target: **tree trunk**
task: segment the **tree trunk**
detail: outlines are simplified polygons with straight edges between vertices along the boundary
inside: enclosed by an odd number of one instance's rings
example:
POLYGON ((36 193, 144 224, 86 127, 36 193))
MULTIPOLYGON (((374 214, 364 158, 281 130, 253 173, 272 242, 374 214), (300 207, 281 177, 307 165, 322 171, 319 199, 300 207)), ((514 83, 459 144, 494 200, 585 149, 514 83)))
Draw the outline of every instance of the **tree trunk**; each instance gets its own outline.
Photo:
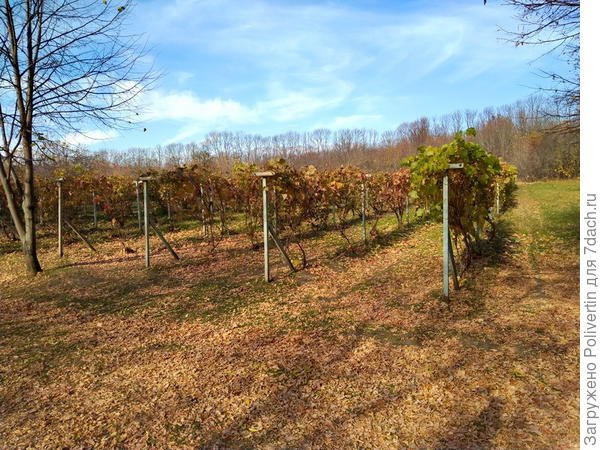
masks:
POLYGON ((22 206, 25 229, 24 235, 21 240, 26 265, 28 272, 34 275, 42 271, 37 255, 37 250, 35 220, 35 212, 36 207, 34 197, 34 185, 32 149, 31 134, 25 131, 23 142, 23 151, 25 158, 24 191, 22 206))
POLYGON ((43 270, 42 269, 38 259, 36 251, 36 247, 35 232, 29 233, 24 242, 22 242, 22 248, 24 253, 24 257, 27 270, 30 274, 35 275, 43 270))

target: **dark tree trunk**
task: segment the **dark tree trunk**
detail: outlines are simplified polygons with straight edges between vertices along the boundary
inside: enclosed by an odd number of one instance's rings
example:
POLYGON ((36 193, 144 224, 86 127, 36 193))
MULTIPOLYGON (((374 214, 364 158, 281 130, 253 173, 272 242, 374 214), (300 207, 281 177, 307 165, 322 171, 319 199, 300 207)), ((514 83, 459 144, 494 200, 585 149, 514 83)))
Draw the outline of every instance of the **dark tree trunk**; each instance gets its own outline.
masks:
POLYGON ((34 275, 42 271, 37 255, 37 249, 35 219, 36 207, 35 203, 34 190, 33 161, 32 154, 31 135, 25 131, 26 136, 23 143, 23 148, 25 159, 24 192, 22 204, 25 232, 22 241, 22 246, 25 258, 25 261, 28 272, 34 275))

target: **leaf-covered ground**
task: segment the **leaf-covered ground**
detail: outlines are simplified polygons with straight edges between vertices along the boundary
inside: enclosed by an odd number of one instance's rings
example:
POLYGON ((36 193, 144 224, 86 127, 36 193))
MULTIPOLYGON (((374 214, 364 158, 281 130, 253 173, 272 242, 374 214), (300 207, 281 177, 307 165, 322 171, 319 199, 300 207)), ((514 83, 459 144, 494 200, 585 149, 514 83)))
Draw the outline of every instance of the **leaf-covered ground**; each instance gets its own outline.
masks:
POLYGON ((141 239, 129 242, 139 253, 127 256, 116 243, 99 243, 100 258, 77 244, 69 245, 61 262, 50 247, 41 254, 45 272, 32 280, 18 275, 22 263, 18 254, 0 255, 0 447, 5 448, 434 448, 576 448, 578 443, 578 181, 521 184, 518 207, 503 217, 495 252, 476 263, 463 281, 465 288, 453 293, 450 307, 439 300, 441 269, 441 227, 437 224, 410 225, 399 233, 391 233, 382 245, 362 255, 338 252, 343 241, 332 233, 305 240, 310 268, 290 276, 274 251, 275 281, 268 285, 262 281, 262 253, 250 250, 242 235, 229 237, 213 252, 196 238, 198 229, 169 234, 182 259, 175 263, 163 249, 156 253, 151 270, 143 269, 141 239))

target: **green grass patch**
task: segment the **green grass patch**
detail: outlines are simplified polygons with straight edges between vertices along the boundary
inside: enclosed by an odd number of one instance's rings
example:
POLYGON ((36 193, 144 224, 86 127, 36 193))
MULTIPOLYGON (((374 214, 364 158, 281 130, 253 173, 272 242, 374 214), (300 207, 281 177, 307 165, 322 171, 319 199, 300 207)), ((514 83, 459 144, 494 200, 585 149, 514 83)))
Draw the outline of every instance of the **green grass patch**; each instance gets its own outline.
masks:
POLYGON ((525 238, 528 253, 531 261, 535 263, 541 254, 557 246, 564 250, 578 252, 579 230, 579 193, 580 189, 579 180, 553 180, 549 181, 519 184, 517 195, 518 207, 508 212, 504 218, 514 226, 514 231, 521 239, 525 238))

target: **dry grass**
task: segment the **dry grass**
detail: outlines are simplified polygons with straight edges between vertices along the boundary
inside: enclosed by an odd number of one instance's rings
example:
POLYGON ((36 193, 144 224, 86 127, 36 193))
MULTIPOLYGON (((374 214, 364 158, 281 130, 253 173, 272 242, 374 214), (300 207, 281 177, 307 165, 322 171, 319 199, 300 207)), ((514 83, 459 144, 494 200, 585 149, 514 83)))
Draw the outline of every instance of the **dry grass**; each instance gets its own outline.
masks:
MULTIPOLYGON (((46 271, 32 280, 18 277, 19 255, 0 255, 0 446, 6 448, 118 448, 577 448, 578 441, 578 288, 577 217, 578 181, 521 185, 518 208, 505 217, 497 247, 503 250, 477 262, 449 307, 440 301, 440 225, 416 225, 389 238, 388 243, 359 257, 348 254, 329 258, 340 246, 334 234, 317 237, 305 245, 312 256, 309 269, 289 276, 274 252, 276 282, 267 285, 261 281, 262 253, 250 250, 241 235, 228 238, 212 253, 205 244, 194 242, 195 229, 171 234, 182 260, 175 263, 164 250, 157 253, 152 270, 144 270, 141 254, 124 256, 116 244, 99 244, 100 260, 75 243, 67 248, 68 259, 58 261, 52 250, 41 254, 46 271)), ((141 240, 129 244, 141 250, 141 240)))

